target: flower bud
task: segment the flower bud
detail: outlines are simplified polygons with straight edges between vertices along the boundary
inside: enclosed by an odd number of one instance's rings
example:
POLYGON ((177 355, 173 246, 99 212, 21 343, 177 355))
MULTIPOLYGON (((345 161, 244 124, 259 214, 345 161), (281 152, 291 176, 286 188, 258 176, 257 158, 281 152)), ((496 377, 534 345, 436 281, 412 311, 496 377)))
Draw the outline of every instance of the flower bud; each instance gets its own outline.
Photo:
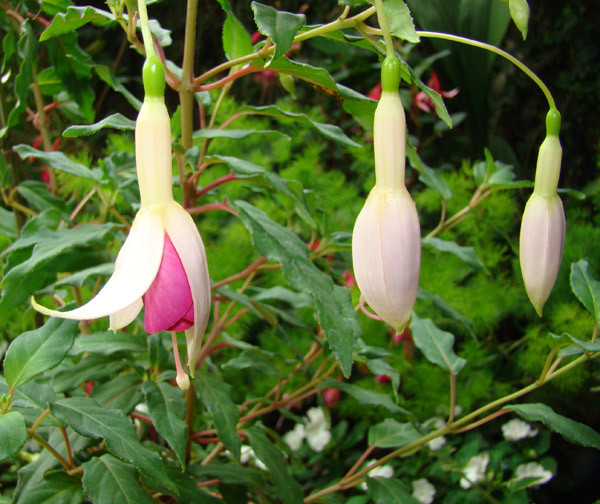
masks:
POLYGON ((420 227, 416 207, 404 184, 406 131, 404 110, 397 89, 399 79, 393 79, 392 71, 399 71, 399 66, 384 62, 382 73, 383 91, 374 117, 374 138, 376 183, 357 218, 353 232, 352 247, 355 278, 361 292, 370 307, 387 323, 400 333, 409 321, 417 294, 420 265, 420 227))
POLYGON ((558 136, 560 125, 560 115, 556 109, 552 109, 548 114, 546 122, 547 128, 547 135, 539 150, 536 171, 534 191, 527 203, 523 215, 520 236, 520 263, 525 287, 529 298, 539 316, 542 316, 543 307, 551 292, 557 277, 562 256, 565 232, 565 217, 562 203, 557 194, 557 190, 562 158, 562 150, 558 136))

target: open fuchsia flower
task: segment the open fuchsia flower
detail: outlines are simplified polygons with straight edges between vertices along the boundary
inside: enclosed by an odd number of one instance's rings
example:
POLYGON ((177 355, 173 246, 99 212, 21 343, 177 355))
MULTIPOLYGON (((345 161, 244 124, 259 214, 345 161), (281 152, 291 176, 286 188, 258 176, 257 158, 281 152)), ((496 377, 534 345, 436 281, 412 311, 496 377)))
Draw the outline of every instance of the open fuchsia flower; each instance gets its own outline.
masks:
POLYGON ((376 182, 357 218, 353 232, 352 249, 355 278, 361 292, 368 304, 381 318, 398 332, 402 331, 409 321, 417 295, 421 249, 419 220, 415 205, 406 188, 404 180, 405 170, 405 145, 406 139, 405 115, 398 91, 400 76, 399 60, 386 57, 382 69, 382 94, 375 113, 374 124, 374 139, 376 182))
MULTIPOLYGON (((201 341, 209 318, 211 294, 209 274, 204 246, 194 221, 185 209, 172 198, 172 160, 170 119, 164 101, 164 68, 157 56, 149 56, 144 67, 145 98, 137 119, 135 135, 136 163, 141 199, 141 207, 134 220, 128 237, 117 257, 113 275, 96 296, 86 304, 72 311, 62 312, 46 308, 33 301, 34 308, 43 314, 68 319, 89 320, 110 316, 110 330, 121 329, 133 321, 144 305, 145 309, 144 328, 150 333, 164 331, 186 331, 188 365, 190 374, 194 376, 195 364, 201 348, 201 341)), ((189 379, 181 365, 173 332, 173 344, 177 369, 177 384, 184 389, 189 388, 189 379)))
POLYGON ((551 292, 557 277, 561 261, 565 234, 565 217, 562 203, 557 193, 557 189, 561 166, 562 150, 558 135, 560 130, 560 113, 555 109, 551 109, 548 113, 546 120, 547 135, 539 150, 536 171, 534 190, 526 205, 522 219, 520 238, 520 263, 525 287, 530 300, 539 316, 542 316, 543 307, 551 292))

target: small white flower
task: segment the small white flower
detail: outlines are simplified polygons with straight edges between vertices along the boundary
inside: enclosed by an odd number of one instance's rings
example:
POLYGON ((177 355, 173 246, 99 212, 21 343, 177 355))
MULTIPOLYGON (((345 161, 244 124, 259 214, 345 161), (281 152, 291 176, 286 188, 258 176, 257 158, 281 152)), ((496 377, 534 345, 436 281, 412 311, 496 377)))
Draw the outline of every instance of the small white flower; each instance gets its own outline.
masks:
POLYGON ((490 459, 489 454, 485 453, 482 453, 471 458, 463 470, 464 477, 460 481, 460 485, 463 489, 467 489, 471 488, 472 484, 484 479, 486 470, 490 459))
POLYGON ((284 442, 289 446, 292 451, 296 451, 302 446, 302 442, 306 435, 304 424, 298 423, 294 428, 294 429, 285 434, 283 437, 284 442))
POLYGON ((436 491, 435 487, 425 478, 421 478, 412 482, 412 486, 413 490, 412 495, 417 501, 423 504, 430 504, 433 502, 436 491))
MULTIPOLYGON (((392 466, 388 465, 384 465, 373 468, 368 474, 368 477, 382 477, 387 479, 392 478, 394 474, 394 470, 392 466)), ((368 487, 366 482, 364 482, 360 485, 361 489, 366 491, 368 487)), ((366 465, 367 467, 377 462, 377 459, 369 460, 366 465)))
POLYGON ((257 458, 255 453, 251 446, 246 445, 242 445, 241 450, 240 460, 242 464, 254 463, 258 469, 267 470, 267 468, 261 460, 257 458))
POLYGON ((529 437, 533 437, 537 435, 538 431, 537 429, 532 429, 530 424, 520 419, 516 418, 506 423, 502 426, 502 432, 505 439, 509 441, 517 441, 529 437))
POLYGON ((307 442, 313 451, 320 453, 331 440, 331 433, 329 429, 329 425, 322 408, 315 407, 308 410, 307 413, 308 421, 305 430, 305 435, 307 442))
MULTIPOLYGON (((437 430, 446 427, 446 422, 442 419, 438 417, 433 417, 425 422, 424 425, 426 427, 433 427, 434 430, 437 430)), ((446 442, 446 438, 442 436, 432 440, 427 443, 427 445, 430 449, 435 451, 440 449, 446 442)))
POLYGON ((534 486, 541 485, 546 483, 552 479, 553 475, 552 471, 547 470, 541 465, 534 462, 526 464, 522 464, 518 466, 515 472, 515 480, 520 480, 528 478, 537 478, 536 482, 532 482, 529 486, 534 486))

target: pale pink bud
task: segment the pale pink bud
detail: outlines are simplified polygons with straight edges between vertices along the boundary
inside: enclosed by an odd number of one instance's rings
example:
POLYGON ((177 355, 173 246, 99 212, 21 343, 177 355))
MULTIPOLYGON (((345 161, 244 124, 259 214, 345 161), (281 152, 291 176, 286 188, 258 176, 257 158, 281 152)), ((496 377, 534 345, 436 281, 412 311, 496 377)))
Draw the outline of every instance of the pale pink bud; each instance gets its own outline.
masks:
POLYGON ((540 147, 538 158, 534 191, 527 203, 523 214, 520 237, 520 263, 525 287, 530 300, 539 316, 541 316, 543 307, 551 292, 557 277, 562 256, 565 232, 565 217, 562 203, 556 192, 560 172, 562 152, 558 135, 548 135, 540 147))
POLYGON ((374 133, 376 184, 369 195, 355 223, 352 244, 355 279, 362 294, 369 305, 383 320, 400 333, 409 321, 417 294, 420 265, 420 227, 416 207, 404 184, 405 162, 405 119, 404 112, 398 93, 384 91, 375 113, 374 133))

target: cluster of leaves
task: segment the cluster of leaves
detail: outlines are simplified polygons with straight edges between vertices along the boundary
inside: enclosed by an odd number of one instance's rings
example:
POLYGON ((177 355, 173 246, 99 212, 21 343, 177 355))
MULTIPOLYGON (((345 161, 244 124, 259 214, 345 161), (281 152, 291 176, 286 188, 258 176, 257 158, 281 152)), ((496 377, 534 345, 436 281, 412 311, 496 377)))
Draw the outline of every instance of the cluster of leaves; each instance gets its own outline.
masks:
MULTIPOLYGON (((421 62, 411 50, 419 40, 407 5, 401 0, 384 2, 394 35, 402 41, 406 105, 421 90, 432 100, 437 114, 411 116, 432 128, 430 141, 414 136, 408 147, 409 184, 420 213, 424 237, 421 285, 413 319, 400 344, 382 323, 357 312, 361 296, 351 277, 349 231, 373 180, 372 118, 376 102, 340 82, 363 71, 352 62, 370 60, 372 70, 383 46, 342 26, 310 39, 311 65, 295 55, 294 44, 313 29, 302 14, 285 13, 253 1, 251 8, 258 33, 270 39, 255 42, 227 0, 220 0, 223 50, 233 76, 248 86, 248 92, 218 82, 209 68, 193 82, 202 127, 186 139, 180 107, 173 107, 175 195, 196 218, 206 244, 213 288, 213 314, 198 371, 188 394, 177 389, 169 334, 145 335, 141 316, 123 332, 107 332, 107 321, 44 320, 28 306, 32 294, 46 305, 89 300, 113 270, 113 262, 139 204, 133 149, 133 117, 139 106, 139 57, 128 66, 119 62, 127 43, 141 51, 129 2, 109 0, 107 10, 57 1, 0 3, 0 28, 5 36, 0 88, 2 131, 0 234, 2 277, 0 354, 4 354, 0 388, 0 503, 77 502, 285 502, 416 502, 409 487, 418 477, 430 478, 444 502, 479 502, 482 497, 526 502, 534 481, 510 480, 517 465, 536 460, 555 472, 548 431, 518 447, 499 438, 499 423, 491 422, 481 431, 449 438, 451 433, 476 426, 478 407, 493 415, 513 412, 582 446, 600 448, 600 436, 589 427, 559 414, 545 404, 492 403, 524 386, 532 390, 549 352, 575 369, 558 375, 543 390, 568 390, 573 399, 598 377, 576 364, 597 355, 600 346, 588 337, 599 324, 600 288, 579 257, 597 258, 597 252, 568 238, 564 266, 543 327, 527 304, 516 261, 519 191, 532 183, 517 180, 512 166, 496 161, 488 150, 484 160, 451 166, 428 152, 462 115, 448 112, 440 95, 421 80, 429 65, 448 54, 442 51, 421 62), (319 452, 305 442, 297 450, 283 439, 299 425, 310 427, 304 413, 314 405, 326 414, 321 427, 332 436, 319 452), (487 476, 468 490, 458 484, 470 459, 483 451, 492 456, 487 476), (394 479, 367 476, 367 458, 390 458, 394 479), (123 27, 123 47, 114 66, 100 42, 123 27), (272 103, 252 102, 247 98, 265 85, 277 86, 272 103), (440 451, 425 443, 443 436, 450 439, 440 451), (400 465, 395 458, 422 450, 400 465), (449 416, 441 428, 430 420, 449 416), (356 485, 367 478, 368 493, 356 485)), ((152 32, 165 53, 171 44, 171 33, 152 20, 152 32)), ((586 209, 581 207, 582 220, 568 229, 572 236, 595 232, 585 226, 586 209)), ((182 69, 168 59, 168 81, 176 88, 182 69)), ((367 10, 367 1, 341 2, 367 10)), ((497 23, 509 22, 508 6, 497 23)))

